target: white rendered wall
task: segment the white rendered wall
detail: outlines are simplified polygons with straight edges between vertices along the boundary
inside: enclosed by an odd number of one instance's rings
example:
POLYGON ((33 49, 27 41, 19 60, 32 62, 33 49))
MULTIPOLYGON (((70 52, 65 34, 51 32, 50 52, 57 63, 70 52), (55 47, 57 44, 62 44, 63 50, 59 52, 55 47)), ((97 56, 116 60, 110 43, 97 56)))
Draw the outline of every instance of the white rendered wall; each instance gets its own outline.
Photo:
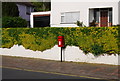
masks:
POLYGON ((114 25, 118 24, 118 0, 114 0, 114 1, 112 0, 112 2, 106 0, 104 3, 104 0, 99 0, 102 2, 98 2, 93 0, 90 2, 91 1, 87 2, 81 2, 77 0, 71 1, 72 0, 68 1, 67 0, 62 2, 61 0, 60 2, 57 0, 58 1, 52 0, 51 5, 51 26, 53 27, 58 25, 59 26, 61 22, 61 13, 64 12, 69 12, 80 11, 80 19, 81 23, 83 20, 83 23, 87 26, 89 26, 89 9, 98 8, 111 8, 112 6, 113 10, 113 23, 114 25))
MULTIPOLYGON (((90 53, 86 55, 84 54, 82 50, 81 51, 78 47, 72 46, 67 46, 67 48, 63 50, 63 61, 67 61, 80 62, 92 63, 105 64, 118 65, 118 57, 120 57, 120 56, 116 55, 110 55, 104 54, 104 56, 102 55, 98 57, 96 57, 92 54, 90 53)), ((61 48, 56 45, 52 48, 48 50, 42 52, 40 51, 34 51, 27 49, 26 49, 22 46, 14 45, 11 49, 5 48, 0 48, 0 55, 13 56, 25 57, 34 58, 47 59, 52 60, 56 60, 60 61, 60 57, 61 59, 60 54, 61 50, 60 50, 61 48)), ((120 63, 119 64, 120 66, 120 63)))
MULTIPOLYGON (((26 14, 26 10, 27 12, 26 7, 25 5, 16 4, 18 7, 19 12, 19 16, 27 21, 30 21, 30 15, 26 14)), ((33 10, 34 11, 33 7, 29 7, 30 9, 30 14, 33 10)))

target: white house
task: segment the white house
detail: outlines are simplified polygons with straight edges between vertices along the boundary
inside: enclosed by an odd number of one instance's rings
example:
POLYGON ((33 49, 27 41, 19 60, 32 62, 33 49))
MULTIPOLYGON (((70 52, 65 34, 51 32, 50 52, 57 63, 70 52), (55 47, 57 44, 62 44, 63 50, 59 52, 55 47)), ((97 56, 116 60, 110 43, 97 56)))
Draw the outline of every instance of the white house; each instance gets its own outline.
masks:
POLYGON ((78 25, 74 24, 78 21, 83 22, 84 25, 87 26, 93 26, 93 19, 95 22, 95 26, 102 27, 116 25, 120 25, 120 0, 51 0, 51 19, 50 21, 51 27, 75 27, 78 25))
POLYGON ((28 2, 16 2, 16 4, 18 7, 19 12, 19 16, 27 21, 27 26, 30 27, 30 16, 31 12, 34 12, 34 5, 32 3, 28 2))

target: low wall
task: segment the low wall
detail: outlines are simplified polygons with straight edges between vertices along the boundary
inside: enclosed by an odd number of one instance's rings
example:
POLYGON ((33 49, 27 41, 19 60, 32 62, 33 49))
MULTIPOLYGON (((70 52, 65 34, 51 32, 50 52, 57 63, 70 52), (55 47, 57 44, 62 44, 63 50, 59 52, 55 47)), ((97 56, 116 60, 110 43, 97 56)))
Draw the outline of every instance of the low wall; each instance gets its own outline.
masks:
MULTIPOLYGON (((116 65, 120 65, 120 63, 118 63, 118 57, 120 57, 120 56, 112 54, 112 55, 103 54, 105 55, 103 57, 103 55, 96 57, 92 54, 90 53, 86 55, 84 54, 82 50, 81 51, 78 47, 72 46, 67 46, 66 49, 63 49, 63 61, 67 61, 80 62, 92 63, 107 64, 116 65)), ((46 59, 53 60, 57 60, 59 61, 61 57, 60 56, 61 48, 56 45, 51 49, 41 52, 42 51, 34 51, 27 49, 26 49, 22 46, 14 45, 13 47, 9 49, 7 48, 0 48, 0 55, 15 56, 24 57, 37 58, 46 59)))

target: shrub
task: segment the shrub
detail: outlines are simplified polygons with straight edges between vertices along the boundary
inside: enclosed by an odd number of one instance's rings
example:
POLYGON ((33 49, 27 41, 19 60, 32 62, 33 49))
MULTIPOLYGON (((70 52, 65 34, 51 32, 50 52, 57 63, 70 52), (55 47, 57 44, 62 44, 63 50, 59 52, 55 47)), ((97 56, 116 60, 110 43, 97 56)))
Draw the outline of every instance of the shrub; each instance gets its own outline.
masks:
POLYGON ((82 27, 86 27, 83 23, 83 22, 78 21, 74 24, 77 24, 77 26, 82 27))
POLYGON ((27 21, 26 20, 19 17, 3 17, 2 20, 2 27, 5 28, 10 28, 23 27, 27 27, 27 21))
POLYGON ((96 56, 100 55, 100 54, 104 53, 103 48, 104 47, 97 44, 95 44, 91 46, 92 50, 91 48, 93 54, 96 56))
POLYGON ((77 26, 82 27, 83 26, 83 22, 78 21, 76 22, 77 26))
POLYGON ((22 45, 27 49, 33 50, 36 51, 43 51, 47 49, 51 49, 53 46, 57 45, 57 36, 62 35, 64 36, 65 40, 65 47, 68 46, 76 46, 80 48, 83 52, 87 54, 87 53, 91 53, 95 55, 96 56, 106 53, 109 54, 120 54, 120 52, 118 48, 119 43, 119 39, 118 32, 119 27, 86 27, 66 28, 56 28, 52 27, 54 28, 3 28, 2 31, 2 47, 7 48, 9 48, 16 44, 21 45, 22 45))
POLYGON ((13 17, 18 17, 19 15, 19 11, 17 6, 15 2, 2 2, 2 17, 8 16, 13 17))

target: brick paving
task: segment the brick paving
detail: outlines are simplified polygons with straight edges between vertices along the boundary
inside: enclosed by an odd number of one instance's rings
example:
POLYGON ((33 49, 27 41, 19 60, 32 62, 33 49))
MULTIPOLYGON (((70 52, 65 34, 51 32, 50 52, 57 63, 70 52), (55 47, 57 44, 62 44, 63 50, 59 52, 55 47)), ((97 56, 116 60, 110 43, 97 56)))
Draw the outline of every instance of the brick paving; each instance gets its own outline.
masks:
POLYGON ((2 66, 7 67, 11 67, 15 68, 26 69, 38 71, 56 72, 57 73, 69 74, 81 76, 93 77, 97 78, 106 79, 118 79, 118 75, 119 77, 118 71, 120 71, 120 70, 117 65, 113 65, 97 64, 85 63, 69 62, 64 62, 56 61, 48 60, 33 58, 28 58, 18 57, 6 56, 2 56, 2 66))

